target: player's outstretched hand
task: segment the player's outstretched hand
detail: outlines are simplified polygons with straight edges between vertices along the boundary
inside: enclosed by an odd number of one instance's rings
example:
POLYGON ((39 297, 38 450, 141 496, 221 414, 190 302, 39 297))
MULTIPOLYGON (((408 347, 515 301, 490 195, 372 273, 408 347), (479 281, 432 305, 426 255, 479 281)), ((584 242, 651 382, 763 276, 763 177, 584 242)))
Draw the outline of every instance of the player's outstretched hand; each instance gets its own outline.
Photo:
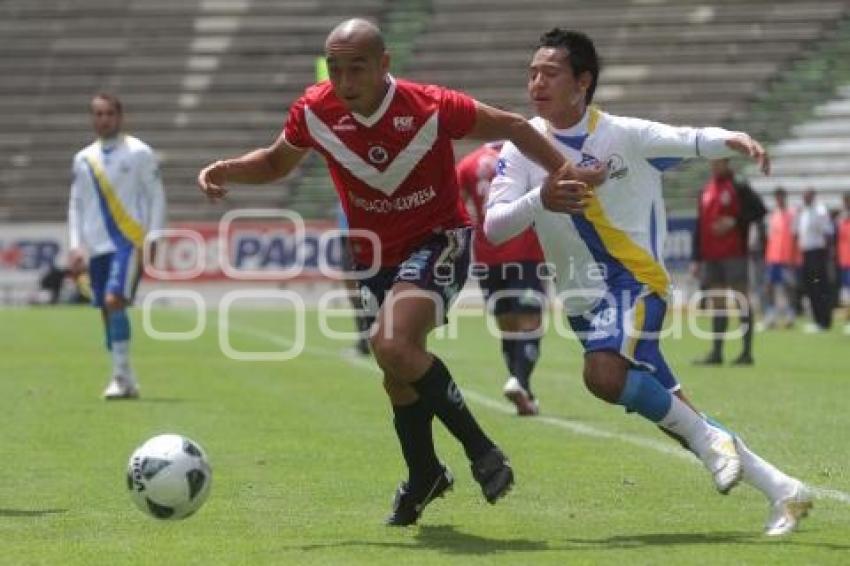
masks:
POLYGON ((587 184, 580 181, 572 180, 554 180, 553 182, 544 184, 541 194, 543 204, 545 208, 551 211, 572 214, 579 214, 583 213, 587 206, 585 197, 588 193, 588 188, 587 184))
POLYGON ((766 175, 770 175, 770 159, 768 153, 760 143, 752 138, 748 134, 741 132, 736 132, 733 136, 726 140, 727 147, 757 162, 761 171, 766 175))
POLYGON ((541 199, 544 207, 551 211, 572 214, 581 214, 587 206, 586 198, 589 191, 587 183, 574 179, 575 171, 571 164, 566 164, 555 173, 548 176, 541 189, 541 199))
POLYGON ((573 214, 582 214, 588 205, 592 187, 603 183, 607 176, 607 167, 603 164, 586 167, 577 167, 570 163, 565 163, 556 173, 549 176, 544 183, 541 189, 541 198, 545 208, 552 211, 573 214))
POLYGON ((68 268, 72 277, 76 278, 77 277, 86 271, 87 258, 84 250, 80 248, 74 248, 69 251, 68 256, 68 268))
POLYGON ((212 201, 222 198, 229 192, 223 187, 226 180, 226 163, 223 161, 217 161, 203 168, 199 173, 197 181, 200 190, 212 201))

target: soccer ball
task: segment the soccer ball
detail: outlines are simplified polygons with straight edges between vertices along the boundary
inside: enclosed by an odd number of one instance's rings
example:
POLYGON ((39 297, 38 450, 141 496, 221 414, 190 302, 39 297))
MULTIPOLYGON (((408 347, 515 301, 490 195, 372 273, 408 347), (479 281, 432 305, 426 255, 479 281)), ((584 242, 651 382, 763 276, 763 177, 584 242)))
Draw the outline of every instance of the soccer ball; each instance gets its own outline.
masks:
POLYGON ((140 510, 158 519, 180 519, 190 516, 200 508, 209 494, 212 479, 211 470, 204 451, 197 443, 183 436, 175 434, 163 434, 151 438, 133 452, 129 460, 127 472, 127 487, 134 502, 140 510))

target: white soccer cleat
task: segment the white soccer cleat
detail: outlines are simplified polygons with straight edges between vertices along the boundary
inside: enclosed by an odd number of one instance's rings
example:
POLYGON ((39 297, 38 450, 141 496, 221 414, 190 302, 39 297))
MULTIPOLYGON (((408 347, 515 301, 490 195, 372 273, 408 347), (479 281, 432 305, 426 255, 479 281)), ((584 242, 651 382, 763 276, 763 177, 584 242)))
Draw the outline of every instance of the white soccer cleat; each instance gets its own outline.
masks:
POLYGON ((781 536, 786 535, 794 531, 802 519, 806 517, 813 506, 813 494, 803 483, 797 482, 792 495, 772 503, 764 532, 765 536, 781 536))
POLYGON ((113 376, 103 393, 104 399, 108 400, 131 399, 135 399, 139 397, 139 387, 133 375, 128 377, 120 375, 113 376))
POLYGON ((506 382, 503 388, 503 393, 507 399, 511 401, 516 407, 518 416, 535 416, 539 414, 539 404, 537 400, 532 398, 526 389, 524 388, 516 377, 511 376, 506 382))
POLYGON ((806 334, 822 334, 827 332, 827 329, 817 324, 813 323, 807 323, 802 330, 806 334))
POLYGON ((722 494, 726 494, 739 483, 742 477, 743 470, 740 456, 735 448, 733 436, 725 431, 707 424, 708 432, 701 440, 694 443, 693 449, 708 470, 712 475, 717 490, 722 494))

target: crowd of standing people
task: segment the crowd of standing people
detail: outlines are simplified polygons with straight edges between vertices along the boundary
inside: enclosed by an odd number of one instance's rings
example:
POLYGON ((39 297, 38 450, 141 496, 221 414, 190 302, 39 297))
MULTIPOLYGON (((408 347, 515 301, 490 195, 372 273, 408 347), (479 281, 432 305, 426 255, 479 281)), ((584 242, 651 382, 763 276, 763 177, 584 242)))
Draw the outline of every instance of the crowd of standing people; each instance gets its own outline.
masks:
MULTIPOLYGON (((789 201, 787 190, 780 187, 773 192, 773 202, 766 206, 745 181, 735 175, 727 160, 718 160, 712 164, 712 176, 700 192, 694 251, 694 274, 698 276, 702 290, 725 290, 736 292, 744 343, 742 353, 733 363, 752 364, 752 334, 754 329, 794 328, 799 317, 811 318, 802 328, 805 332, 814 334, 828 331, 833 326, 833 314, 837 308, 843 311, 843 332, 850 335, 850 191, 844 193, 841 210, 831 211, 817 199, 817 191, 811 187, 803 192, 800 205, 795 207, 789 201), (752 303, 759 307, 762 317, 757 325, 752 322, 752 303)), ((716 308, 718 294, 710 293, 711 305, 714 309, 713 328, 717 337, 711 352, 696 362, 702 364, 722 364, 722 339, 728 323, 725 312, 716 308)))

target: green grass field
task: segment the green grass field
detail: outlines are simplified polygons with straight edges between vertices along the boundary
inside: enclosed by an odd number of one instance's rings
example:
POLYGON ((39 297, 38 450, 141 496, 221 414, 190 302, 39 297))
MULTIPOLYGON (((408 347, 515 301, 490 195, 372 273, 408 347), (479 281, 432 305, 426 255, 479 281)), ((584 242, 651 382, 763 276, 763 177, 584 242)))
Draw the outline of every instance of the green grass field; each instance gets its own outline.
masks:
MULTIPOLYGON (((160 342, 143 335, 139 310, 134 312, 134 363, 142 384, 141 401, 107 403, 98 398, 109 374, 97 313, 86 307, 0 311, 3 354, 0 360, 0 564, 624 564, 850 564, 850 450, 850 338, 836 333, 815 337, 787 331, 757 335, 756 368, 693 369, 688 363, 708 346, 692 338, 666 341, 665 352, 697 404, 740 432, 756 451, 821 490, 813 514, 794 535, 777 541, 760 535, 768 507, 762 496, 744 484, 727 497, 717 495, 703 469, 645 421, 593 399, 581 384, 579 343, 550 334, 543 342, 543 357, 534 378, 544 414, 538 419, 518 419, 499 395, 505 374, 497 341, 486 333, 482 317, 464 318, 458 339, 432 342, 452 370, 483 426, 511 457, 519 482, 507 498, 492 507, 484 502, 459 446, 436 424, 438 451, 457 476, 455 491, 430 506, 417 527, 393 529, 382 525, 403 467, 378 373, 371 362, 350 360, 338 354, 347 344, 321 337, 314 316, 308 316, 307 351, 290 362, 236 362, 219 352, 216 318, 211 315, 204 335, 192 342, 160 342), (200 442, 209 454, 215 475, 211 496, 198 514, 182 522, 159 522, 138 512, 126 493, 124 470, 130 452, 146 438, 161 432, 182 432, 200 442)), ((293 333, 290 315, 266 311, 235 312, 231 342, 239 350, 278 350, 293 333)), ((158 329, 181 330, 193 325, 184 312, 162 310, 152 317, 158 329)))

